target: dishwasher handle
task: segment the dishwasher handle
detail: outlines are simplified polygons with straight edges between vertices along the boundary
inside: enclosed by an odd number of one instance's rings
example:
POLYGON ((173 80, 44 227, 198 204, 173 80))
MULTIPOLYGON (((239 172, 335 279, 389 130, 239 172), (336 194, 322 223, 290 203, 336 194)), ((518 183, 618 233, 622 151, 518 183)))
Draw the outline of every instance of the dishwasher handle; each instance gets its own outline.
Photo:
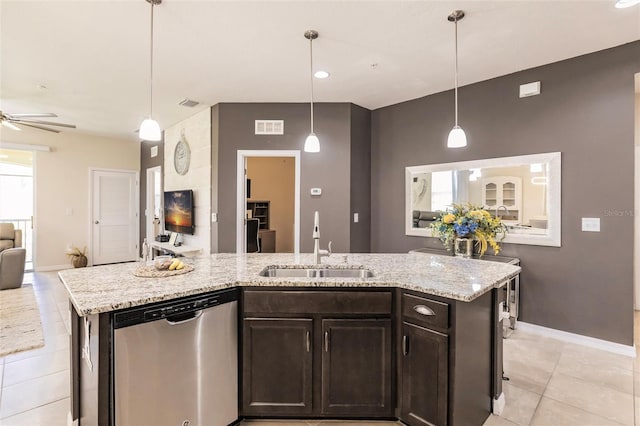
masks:
POLYGON ((198 318, 202 315, 203 311, 198 309, 197 311, 193 311, 188 313, 182 314, 177 314, 164 319, 172 326, 183 324, 194 320, 198 318))

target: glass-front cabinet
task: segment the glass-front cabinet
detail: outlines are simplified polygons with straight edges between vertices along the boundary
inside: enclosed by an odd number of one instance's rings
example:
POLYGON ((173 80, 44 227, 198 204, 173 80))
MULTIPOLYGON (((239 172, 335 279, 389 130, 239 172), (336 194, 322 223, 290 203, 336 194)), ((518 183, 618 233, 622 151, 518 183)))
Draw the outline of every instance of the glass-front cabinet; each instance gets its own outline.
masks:
POLYGON ((520 177, 504 176, 495 176, 482 179, 482 205, 489 210, 495 210, 495 215, 499 217, 506 223, 522 221, 522 180, 520 177))

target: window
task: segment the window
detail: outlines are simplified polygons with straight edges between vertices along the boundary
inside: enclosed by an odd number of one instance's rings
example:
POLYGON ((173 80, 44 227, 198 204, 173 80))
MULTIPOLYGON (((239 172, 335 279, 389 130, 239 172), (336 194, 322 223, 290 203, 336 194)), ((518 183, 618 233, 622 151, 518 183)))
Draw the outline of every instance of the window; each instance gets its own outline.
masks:
POLYGON ((452 171, 432 172, 432 190, 431 207, 433 211, 443 211, 450 207, 453 201, 452 171))

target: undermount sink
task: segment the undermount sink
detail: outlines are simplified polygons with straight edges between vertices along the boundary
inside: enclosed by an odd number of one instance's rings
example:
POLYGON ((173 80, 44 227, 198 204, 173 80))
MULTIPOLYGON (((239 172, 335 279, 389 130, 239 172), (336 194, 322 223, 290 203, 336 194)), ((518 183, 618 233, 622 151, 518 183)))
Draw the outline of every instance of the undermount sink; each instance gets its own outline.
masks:
POLYGON ((268 277, 310 278, 369 278, 374 277, 373 271, 369 269, 355 268, 332 268, 320 267, 315 265, 307 267, 269 266, 263 269, 258 275, 268 277))

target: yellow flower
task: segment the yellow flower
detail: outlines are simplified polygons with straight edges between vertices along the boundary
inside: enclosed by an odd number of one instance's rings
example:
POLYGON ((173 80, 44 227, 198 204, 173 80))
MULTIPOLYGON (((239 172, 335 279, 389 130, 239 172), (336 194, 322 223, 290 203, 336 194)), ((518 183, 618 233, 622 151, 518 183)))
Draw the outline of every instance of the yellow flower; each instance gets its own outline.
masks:
POLYGON ((452 214, 446 214, 442 219, 444 223, 449 224, 453 223, 455 219, 455 216, 452 214))
POLYGON ((469 214, 472 218, 480 220, 484 217, 483 211, 481 210, 473 210, 469 212, 469 214))

